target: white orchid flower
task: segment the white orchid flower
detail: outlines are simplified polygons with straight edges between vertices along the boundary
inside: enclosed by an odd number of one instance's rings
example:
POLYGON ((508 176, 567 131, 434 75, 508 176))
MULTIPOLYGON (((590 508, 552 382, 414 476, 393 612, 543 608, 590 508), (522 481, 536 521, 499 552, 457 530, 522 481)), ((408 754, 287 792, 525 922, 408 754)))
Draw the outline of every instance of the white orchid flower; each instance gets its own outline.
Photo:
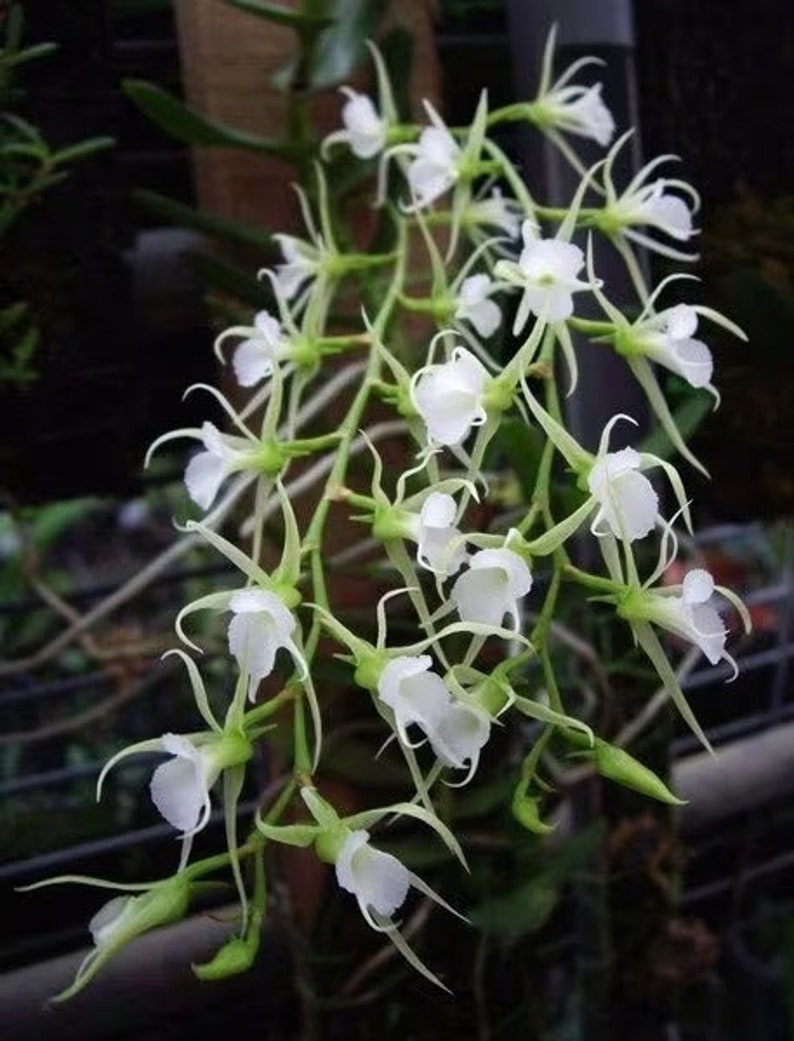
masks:
POLYGON ((208 421, 202 424, 199 437, 205 448, 190 459, 185 472, 184 479, 190 499, 207 511, 212 505, 223 483, 232 473, 249 468, 253 465, 256 448, 252 448, 252 442, 244 438, 222 434, 214 424, 208 421))
POLYGON ((460 286, 454 305, 453 317, 458 321, 468 321, 482 338, 488 338, 493 335, 501 323, 502 317, 500 307, 489 297, 498 287, 487 274, 479 273, 465 278, 460 286))
POLYGON ((415 157, 408 167, 407 176, 416 208, 423 208, 433 202, 453 187, 459 177, 464 153, 431 103, 424 99, 423 104, 432 125, 423 129, 416 146, 412 146, 415 157))
POLYGON ((736 671, 735 663, 725 650, 727 631, 718 612, 712 603, 715 590, 715 583, 710 573, 704 569, 693 569, 686 574, 680 587, 680 595, 649 595, 653 603, 647 608, 650 619, 660 626, 697 646, 712 665, 724 660, 728 661, 736 671))
POLYGON ((416 526, 417 560, 421 566, 439 575, 448 576, 455 574, 465 562, 466 552, 461 533, 454 523, 457 512, 457 506, 453 497, 445 492, 432 491, 422 503, 416 526))
POLYGON ((496 276, 521 289, 522 295, 513 325, 513 335, 520 335, 531 314, 545 322, 559 322, 573 315, 573 294, 593 288, 590 283, 577 277, 585 265, 585 255, 579 247, 560 238, 546 239, 538 237, 537 228, 531 220, 525 220, 521 228, 523 247, 517 263, 504 260, 498 261, 495 270, 496 276))
POLYGON ((491 378, 480 361, 465 348, 456 347, 447 362, 425 366, 414 374, 411 383, 411 398, 414 406, 425 424, 431 445, 453 446, 461 444, 474 426, 482 425, 486 421, 485 393, 491 378))
POLYGON ((289 652, 301 672, 306 673, 306 664, 293 638, 298 624, 294 615, 275 593, 262 589, 248 588, 234 593, 229 600, 228 606, 234 616, 229 625, 228 634, 229 652, 235 657, 241 670, 247 673, 249 678, 249 697, 253 700, 260 682, 272 673, 278 650, 283 648, 289 652))
POLYGON ((457 769, 469 769, 466 782, 473 776, 477 768, 481 751, 490 737, 491 717, 481 709, 468 703, 450 698, 445 712, 428 736, 432 748, 439 761, 445 766, 457 769))
POLYGON ((515 552, 507 548, 483 549, 474 554, 469 561, 469 569, 456 580, 450 592, 450 599, 463 622, 483 624, 493 627, 501 627, 505 615, 509 616, 512 628, 517 632, 520 626, 519 600, 532 589, 532 577, 526 562, 515 552))
POLYGON ((547 125, 555 129, 594 140, 603 147, 609 146, 615 132, 615 123, 611 113, 601 98, 602 84, 599 83, 589 87, 571 85, 559 87, 555 86, 549 93, 535 102, 536 107, 541 108, 547 125))
POLYGON ((376 928, 381 927, 371 912, 382 918, 390 918, 404 903, 411 885, 412 874, 396 857, 373 848, 369 841, 369 833, 363 829, 349 832, 339 852, 335 866, 336 875, 339 886, 354 895, 366 920, 376 928))
POLYGON ((694 388, 706 388, 716 395, 716 390, 711 384, 714 366, 711 352, 706 344, 694 337, 698 324, 698 314, 695 308, 684 304, 680 304, 663 311, 632 328, 637 335, 634 344, 649 359, 664 366, 687 381, 694 388))
POLYGON ((307 281, 313 281, 317 276, 322 266, 323 254, 317 246, 293 236, 285 234, 277 234, 272 237, 277 241, 281 250, 283 261, 274 267, 274 284, 285 300, 290 301, 295 297, 307 281))
POLYGON ((686 242, 699 232, 694 228, 693 219, 700 205, 700 198, 694 188, 682 179, 651 176, 660 164, 678 158, 670 155, 660 156, 646 164, 634 177, 620 194, 616 191, 611 174, 614 161, 618 152, 631 134, 626 134, 617 141, 611 150, 605 164, 603 178, 606 202, 593 220, 607 235, 622 236, 639 245, 673 259, 688 261, 697 257, 658 241, 654 236, 635 230, 639 225, 662 233, 679 242, 686 242))
POLYGON ((605 453, 597 458, 587 478, 588 488, 598 507, 590 529, 596 534, 602 533, 602 523, 616 536, 630 542, 644 537, 654 529, 660 519, 658 497, 649 480, 640 471, 643 461, 639 453, 630 447, 615 452, 605 453))
POLYGON ((536 98, 527 108, 527 113, 533 123, 557 141, 559 131, 594 140, 604 148, 609 144, 615 132, 615 121, 601 97, 602 83, 591 86, 575 85, 569 82, 583 68, 592 64, 603 65, 602 61, 595 57, 584 57, 575 62, 552 84, 551 80, 553 69, 557 26, 553 26, 548 36, 543 56, 540 82, 536 98))
POLYGON ((325 138, 322 145, 323 155, 329 146, 340 142, 348 144, 354 155, 362 159, 370 159, 382 151, 386 142, 387 130, 386 121, 379 116, 372 100, 366 95, 356 91, 346 85, 339 89, 348 98, 340 111, 344 129, 332 133, 325 138))
POLYGON ((495 186, 487 196, 471 200, 463 215, 463 224, 476 238, 487 237, 482 229, 497 229, 511 240, 519 238, 524 211, 516 199, 504 196, 499 188, 495 186))
POLYGON ((428 736, 435 731, 446 711, 451 700, 450 695, 441 677, 431 671, 432 659, 429 655, 414 656, 399 656, 391 659, 384 668, 378 680, 378 696, 393 712, 399 738, 404 745, 411 747, 407 732, 409 726, 416 725, 428 736))
POLYGON ((185 837, 196 833, 207 824, 211 812, 210 793, 223 768, 216 753, 217 747, 212 743, 197 746, 187 738, 178 734, 167 733, 160 737, 161 748, 172 758, 156 768, 151 778, 150 789, 152 799, 161 816, 185 837))
POLYGON ((280 322, 267 311, 263 309, 254 316, 252 335, 239 344, 235 350, 232 363, 238 383, 243 387, 251 387, 272 374, 274 366, 285 357, 287 349, 287 341, 280 322))

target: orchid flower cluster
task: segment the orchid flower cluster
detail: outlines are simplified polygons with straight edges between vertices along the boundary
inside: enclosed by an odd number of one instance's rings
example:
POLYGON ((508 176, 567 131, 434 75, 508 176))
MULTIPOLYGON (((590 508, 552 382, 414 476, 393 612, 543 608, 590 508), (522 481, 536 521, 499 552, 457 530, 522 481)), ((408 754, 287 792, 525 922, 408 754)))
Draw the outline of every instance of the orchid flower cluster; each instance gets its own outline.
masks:
POLYGON ((692 525, 684 480, 673 462, 637 447, 612 447, 614 428, 633 419, 619 414, 607 424, 595 453, 578 443, 567 428, 558 380, 571 396, 577 385, 575 334, 623 357, 678 454, 690 465, 703 468, 684 443, 658 383, 656 365, 713 394, 711 352, 696 335, 701 319, 743 337, 729 320, 700 304, 664 303, 672 276, 653 289, 646 285, 634 249, 639 246, 680 260, 695 234, 696 193, 687 183, 658 173, 669 157, 650 161, 626 187, 615 184, 613 164, 628 135, 618 138, 599 86, 576 85, 585 58, 553 81, 554 35, 550 35, 536 99, 492 111, 483 92, 470 128, 449 128, 428 101, 424 126, 401 122, 382 57, 372 46, 377 95, 344 88, 340 128, 324 140, 311 185, 298 189, 306 235, 277 235, 281 259, 260 274, 271 286, 274 306, 219 334, 215 351, 250 397, 241 408, 208 386, 229 422, 170 431, 151 447, 179 438, 197 443, 183 479, 198 515, 184 525, 233 566, 237 579, 182 608, 175 629, 199 719, 193 733, 163 734, 121 751, 106 765, 98 785, 122 758, 148 753, 164 757, 151 776, 151 801, 181 838, 181 854, 174 877, 115 896, 90 922, 95 945, 62 998, 78 992, 129 939, 184 915, 194 893, 217 871, 231 871, 241 904, 239 928, 199 974, 210 979, 246 969, 256 954, 265 906, 265 851, 272 843, 311 847, 370 925, 431 982, 445 986, 410 946, 399 924, 410 890, 452 912, 442 897, 381 844, 389 842, 385 823, 411 819, 435 834, 465 867, 465 852, 440 808, 439 790, 472 782, 496 730, 513 731, 521 749, 512 808, 517 821, 541 835, 552 827, 543 764, 551 739, 608 778, 668 803, 678 802, 661 779, 566 706, 550 647, 563 586, 611 605, 617 625, 626 625, 688 725, 708 744, 684 697, 668 654, 667 633, 698 648, 712 665, 734 662, 726 648, 725 604, 750 625, 743 603, 702 568, 689 569, 680 585, 662 584, 679 546, 673 522, 692 525), (322 794, 323 736, 330 724, 317 669, 332 652, 349 666, 350 696, 367 696, 387 743, 405 762, 413 787, 401 802, 345 815, 322 794), (575 196, 564 211, 539 204, 493 135, 508 121, 526 121, 548 137, 582 176, 575 196), (389 246, 382 253, 351 248, 329 199, 327 168, 339 151, 353 157, 370 176, 389 246), (507 416, 531 426, 543 440, 531 496, 504 515, 493 492, 494 449, 507 416), (238 840, 238 802, 258 743, 275 727, 291 733, 292 766, 256 814, 249 836, 238 840), (238 677, 230 691, 208 694, 190 621, 200 611, 223 617, 226 653, 238 677), (354 625, 336 601, 336 577, 357 554, 368 561, 385 589, 368 622, 354 625), (626 262, 638 298, 620 306, 597 271, 592 239, 605 235, 626 262), (205 860, 191 860, 193 837, 210 822, 215 794, 222 798, 227 849, 205 860), (572 476, 575 509, 552 514, 551 478, 564 467, 572 476), (572 143, 578 136, 610 150, 592 169, 583 169, 572 143), (589 572, 574 564, 583 540, 592 540, 604 565, 589 572), (220 530, 233 509, 247 515, 235 537, 220 530), (395 610, 403 624, 417 639, 403 643, 393 634, 395 610), (385 464, 378 445, 387 439, 402 465, 385 464), (508 359, 500 347, 510 331, 518 346, 508 359), (281 550, 273 553, 265 535, 279 530, 281 550), (647 546, 656 540, 658 562, 649 571, 647 546), (353 532, 340 551, 337 529, 353 532), (384 402, 396 418, 383 420, 384 402))

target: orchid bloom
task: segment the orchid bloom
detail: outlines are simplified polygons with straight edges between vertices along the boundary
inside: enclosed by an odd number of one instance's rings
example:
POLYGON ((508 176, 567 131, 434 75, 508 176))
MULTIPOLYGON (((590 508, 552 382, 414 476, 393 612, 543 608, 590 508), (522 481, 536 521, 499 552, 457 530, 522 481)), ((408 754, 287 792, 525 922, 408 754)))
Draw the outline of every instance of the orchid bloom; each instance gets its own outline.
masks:
POLYGON ((705 388, 716 394, 711 382, 713 371, 713 362, 710 350, 702 341, 694 338, 698 323, 698 313, 694 307, 681 304, 665 310, 634 327, 636 348, 652 361, 664 366, 687 381, 694 388, 705 388))
POLYGON ((247 469, 255 465, 256 445, 247 439, 221 433, 214 424, 206 420, 201 427, 199 437, 205 448, 190 459, 185 472, 184 479, 190 498, 198 505, 206 510, 211 507, 224 481, 233 473, 239 470, 247 469))
POLYGON ((355 156, 361 159, 370 159, 382 151, 386 141, 387 129, 386 121, 379 116, 374 104, 369 97, 346 86, 339 88, 347 99, 340 112, 345 129, 333 132, 323 140, 323 155, 330 145, 341 142, 347 143, 355 156))
POLYGON ((414 724, 423 732, 439 761, 446 766, 458 769, 469 768, 469 777, 476 769, 480 752, 490 736, 490 717, 478 707, 453 698, 442 678, 431 670, 432 660, 428 654, 415 657, 399 656, 391 659, 382 671, 378 683, 378 696, 394 713, 397 732, 401 742, 408 747, 413 747, 407 736, 407 727, 414 724))
POLYGON ((434 731, 444 714, 450 700, 450 695, 441 677, 431 671, 432 660, 429 655, 414 656, 396 656, 386 664, 378 680, 378 698, 393 711, 398 735, 403 744, 411 746, 406 729, 412 725, 417 725, 427 736, 434 731))
POLYGON ((156 768, 151 778, 150 789, 152 799, 161 816, 185 837, 194 834, 203 828, 209 820, 211 809, 209 792, 217 780, 222 769, 212 744, 197 746, 187 738, 177 734, 167 733, 160 738, 161 747, 171 758, 156 768))
POLYGON ((520 334, 532 313, 544 322, 558 322, 573 315, 573 293, 591 289, 590 283, 577 278, 585 263, 584 253, 578 246, 558 238, 544 239, 538 236, 536 224, 529 220, 524 220, 521 230, 524 245, 517 263, 500 259, 494 271, 498 277, 522 289, 523 293, 514 321, 513 335, 520 334))
POLYGON ((455 574, 465 562, 466 554, 460 530, 454 524, 457 508, 454 498, 445 492, 433 491, 423 501, 416 525, 417 559, 421 566, 439 575, 448 576, 455 574))
POLYGON ((485 238, 484 229, 497 229, 511 240, 517 239, 520 234, 523 212, 521 205, 514 199, 503 195, 497 186, 486 196, 474 199, 470 202, 463 215, 463 223, 476 239, 485 238))
POLYGON ((272 374, 274 366, 286 356, 287 342, 280 322, 267 311, 263 310, 255 315, 251 335, 236 347, 232 363, 238 383, 243 387, 251 387, 272 374))
POLYGON ((465 348, 456 347, 447 362, 425 366, 416 373, 411 382, 411 398, 414 406, 425 424, 430 444, 453 446, 463 443, 473 427, 483 424, 486 420, 485 393, 490 377, 481 362, 465 348))
POLYGON ((643 461, 639 453, 630 447, 615 452, 600 454, 587 476, 587 486, 597 505, 596 514, 591 524, 591 530, 595 534, 601 534, 603 523, 611 533, 630 542, 644 537, 653 530, 660 519, 658 497, 649 480, 640 472, 643 461))
POLYGON ((574 85, 569 82, 577 72, 587 65, 602 64, 599 58, 585 57, 574 62, 552 85, 551 81, 556 35, 556 25, 549 33, 544 50, 540 83, 537 96, 528 108, 529 117, 536 126, 553 136, 557 130, 594 140, 603 147, 608 146, 615 132, 615 121, 601 97, 602 83, 590 86, 574 85))
POLYGON ((482 624, 496 628, 501 626, 506 614, 510 617, 512 629, 518 631, 520 624, 519 602, 532 588, 532 576, 526 562, 515 552, 507 548, 481 549, 470 558, 468 570, 458 577, 450 592, 450 599, 463 622, 482 624))
POLYGON ((275 593, 264 589, 248 588, 234 593, 229 600, 228 606, 234 616, 229 625, 228 634, 229 652, 235 657, 241 670, 247 673, 249 678, 249 698, 253 700, 260 682, 273 672, 277 651, 283 647, 291 654, 296 665, 302 672, 306 673, 306 664, 293 638, 298 624, 296 618, 275 593))
POLYGON ((498 287, 487 274, 480 273, 467 277, 461 284, 454 305, 455 310, 453 316, 457 321, 469 321, 481 338, 488 338, 494 334, 501 323, 502 316, 500 308, 489 297, 498 287))
POLYGON ((427 734, 432 748, 439 761, 445 766, 458 769, 468 768, 469 772, 466 782, 474 775, 478 765, 480 753, 490 736, 491 717, 481 709, 466 702, 450 698, 446 710, 432 732, 427 734))
POLYGON ((279 293, 288 301, 292 300, 298 293, 307 281, 316 279, 322 264, 322 253, 318 246, 287 234, 277 234, 272 237, 278 242, 284 260, 275 266, 274 283, 279 293))
MULTIPOLYGON (((688 571, 679 587, 667 587, 658 591, 649 590, 645 592, 644 614, 650 621, 698 647, 712 666, 725 659, 737 674, 738 670, 733 659, 725 650, 727 631, 717 610, 712 603, 716 587, 712 576, 706 569, 695 569, 688 571)), ((720 587, 719 591, 725 594, 725 590, 720 587)))
POLYGON ((639 245, 673 259, 692 260, 694 256, 660 242, 653 236, 636 230, 636 226, 646 226, 680 242, 686 242, 699 232, 693 225, 693 217, 700 205, 699 195, 691 185, 679 178, 650 178, 659 164, 677 157, 671 156, 660 156, 646 164, 634 177, 621 193, 617 193, 611 175, 612 167, 617 153, 630 135, 623 135, 612 148, 605 164, 603 178, 606 201, 593 222, 607 234, 623 236, 639 245))
POLYGON ((448 191, 459 178, 462 158, 464 153, 431 103, 425 99, 423 103, 431 124, 423 129, 416 146, 411 146, 415 157, 408 167, 407 176, 416 208, 423 208, 433 202, 448 191))
POLYGON ((335 864, 335 872, 339 886, 354 895, 367 922, 375 928, 382 928, 382 923, 378 919, 390 918, 404 903, 411 885, 412 874, 396 857, 373 848, 369 841, 369 833, 363 829, 349 832, 342 845, 335 864))

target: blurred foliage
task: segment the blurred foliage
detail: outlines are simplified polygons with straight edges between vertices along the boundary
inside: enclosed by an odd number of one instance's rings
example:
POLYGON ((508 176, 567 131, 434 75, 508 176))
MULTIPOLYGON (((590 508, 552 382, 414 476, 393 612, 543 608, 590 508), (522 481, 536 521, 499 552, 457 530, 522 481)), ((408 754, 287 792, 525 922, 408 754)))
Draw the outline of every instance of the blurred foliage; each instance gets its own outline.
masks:
MULTIPOLYGON (((49 145, 35 126, 11 109, 20 102, 20 92, 16 83, 18 69, 28 63, 51 55, 57 48, 53 43, 40 43, 26 48, 22 44, 24 16, 21 4, 12 4, 4 14, 4 36, 0 54, 0 242, 20 216, 45 192, 65 179, 70 165, 109 147, 115 142, 109 137, 94 137, 56 150, 49 145)), ((0 382, 23 386, 36 379, 35 357, 42 335, 25 301, 17 301, 0 309, 0 382)), ((9 265, 14 262, 5 254, 4 263, 9 265)))

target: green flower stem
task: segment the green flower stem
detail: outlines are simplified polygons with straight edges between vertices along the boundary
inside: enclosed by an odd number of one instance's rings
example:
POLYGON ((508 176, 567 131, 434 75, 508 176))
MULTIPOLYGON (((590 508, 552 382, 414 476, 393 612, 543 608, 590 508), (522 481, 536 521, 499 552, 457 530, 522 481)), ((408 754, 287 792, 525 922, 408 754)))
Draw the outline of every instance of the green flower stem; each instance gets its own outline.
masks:
POLYGON ((583 571, 570 563, 566 563, 562 575, 563 579, 576 582, 584 587, 600 593, 615 594, 623 591, 624 587, 606 578, 583 571))

